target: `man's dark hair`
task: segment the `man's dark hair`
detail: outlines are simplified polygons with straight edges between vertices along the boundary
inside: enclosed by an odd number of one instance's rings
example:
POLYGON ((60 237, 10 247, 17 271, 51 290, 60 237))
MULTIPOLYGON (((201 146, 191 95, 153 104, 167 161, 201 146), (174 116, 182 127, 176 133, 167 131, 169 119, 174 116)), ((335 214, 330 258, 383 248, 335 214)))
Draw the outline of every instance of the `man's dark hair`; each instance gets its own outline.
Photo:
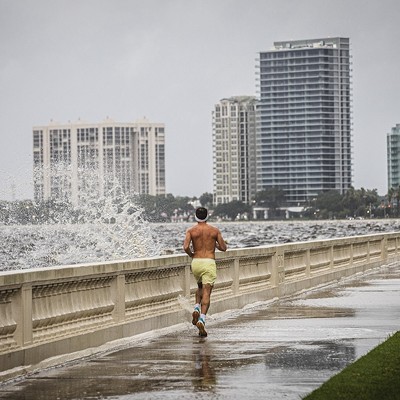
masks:
POLYGON ((197 221, 198 220, 203 221, 207 220, 208 215, 208 211, 207 209, 203 207, 200 207, 196 209, 196 213, 195 213, 197 221))

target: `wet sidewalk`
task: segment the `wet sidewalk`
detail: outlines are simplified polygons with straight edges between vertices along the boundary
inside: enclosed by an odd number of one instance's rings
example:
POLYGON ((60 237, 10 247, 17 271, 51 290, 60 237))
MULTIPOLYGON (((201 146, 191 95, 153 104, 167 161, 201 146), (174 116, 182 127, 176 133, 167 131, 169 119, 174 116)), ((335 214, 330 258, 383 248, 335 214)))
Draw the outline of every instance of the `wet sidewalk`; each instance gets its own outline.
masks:
POLYGON ((196 328, 191 325, 188 311, 188 322, 161 336, 150 334, 132 339, 129 347, 61 367, 48 369, 0 387, 0 399, 48 400, 63 399, 226 399, 300 399, 319 386, 325 381, 387 338, 390 333, 400 330, 400 265, 393 265, 377 269, 367 275, 354 277, 333 285, 281 300, 259 304, 240 311, 233 311, 218 315, 211 315, 207 320, 208 338, 198 337, 196 328))

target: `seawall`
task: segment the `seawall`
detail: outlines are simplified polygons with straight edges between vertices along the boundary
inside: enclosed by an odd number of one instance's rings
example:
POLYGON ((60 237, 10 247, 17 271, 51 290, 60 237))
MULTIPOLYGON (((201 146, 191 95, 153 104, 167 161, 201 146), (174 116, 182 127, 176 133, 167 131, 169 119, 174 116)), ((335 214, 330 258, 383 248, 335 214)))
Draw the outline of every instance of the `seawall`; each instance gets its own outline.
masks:
MULTIPOLYGON (((91 348, 97 348, 106 343, 138 334, 179 324, 189 320, 188 312, 182 308, 180 300, 181 295, 193 302, 197 285, 190 271, 190 259, 185 255, 175 255, 95 264, 86 264, 0 273, 0 380, 19 374, 48 358, 74 353, 79 357, 79 352, 91 348)), ((389 233, 231 250, 217 254, 218 277, 213 293, 210 311, 216 313, 256 302, 289 295, 337 280, 400 259, 400 233, 389 233)))

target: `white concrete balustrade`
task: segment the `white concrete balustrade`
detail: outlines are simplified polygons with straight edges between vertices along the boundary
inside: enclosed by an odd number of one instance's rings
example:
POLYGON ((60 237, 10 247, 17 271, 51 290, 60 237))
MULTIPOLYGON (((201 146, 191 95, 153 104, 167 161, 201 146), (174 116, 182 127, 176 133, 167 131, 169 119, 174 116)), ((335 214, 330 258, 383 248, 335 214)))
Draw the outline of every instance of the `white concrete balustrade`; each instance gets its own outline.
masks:
MULTIPOLYGON (((185 254, 144 259, 27 270, 0 273, 0 376, 9 377, 8 371, 33 365, 54 356, 76 352, 97 347, 108 342, 191 320, 189 312, 182 307, 181 296, 193 303, 196 284, 190 270, 190 259, 185 254)), ((215 313, 261 301, 283 296, 331 282, 380 265, 400 259, 400 232, 354 237, 231 250, 217 254, 218 279, 213 292, 210 312, 215 313)))

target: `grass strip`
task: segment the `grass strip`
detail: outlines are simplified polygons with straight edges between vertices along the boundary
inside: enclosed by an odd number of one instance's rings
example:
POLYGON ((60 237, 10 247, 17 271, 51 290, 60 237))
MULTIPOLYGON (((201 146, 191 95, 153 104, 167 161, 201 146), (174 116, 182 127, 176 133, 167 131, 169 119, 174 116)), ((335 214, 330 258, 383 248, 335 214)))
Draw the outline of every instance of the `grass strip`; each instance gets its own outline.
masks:
POLYGON ((325 400, 329 399, 342 400, 369 400, 400 399, 400 330, 365 355, 353 363, 348 366, 339 373, 331 378, 320 387, 312 392, 303 399, 305 400, 325 400))

